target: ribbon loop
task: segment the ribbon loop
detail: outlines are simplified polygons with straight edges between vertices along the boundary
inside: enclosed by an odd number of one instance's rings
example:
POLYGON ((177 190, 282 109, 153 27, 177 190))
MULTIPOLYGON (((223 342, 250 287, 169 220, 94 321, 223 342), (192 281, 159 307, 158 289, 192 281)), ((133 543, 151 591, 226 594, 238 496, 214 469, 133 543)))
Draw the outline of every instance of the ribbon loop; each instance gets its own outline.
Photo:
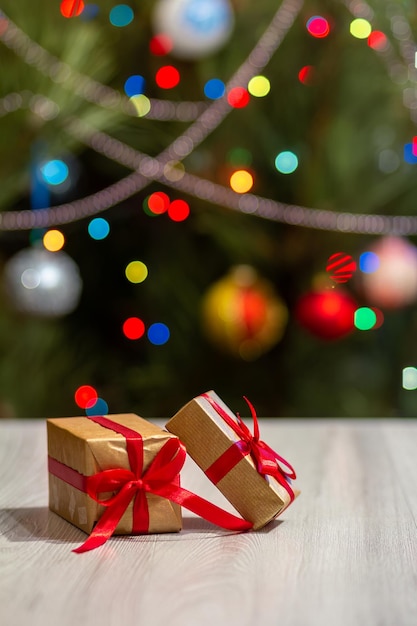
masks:
MULTIPOLYGON (((253 435, 238 413, 236 422, 208 393, 203 393, 202 397, 207 400, 229 427, 233 430, 240 440, 234 444, 244 454, 250 454, 255 464, 257 471, 263 476, 271 476, 285 488, 292 500, 294 500, 294 493, 290 485, 290 480, 296 478, 296 474, 294 468, 281 456, 276 452, 267 444, 259 438, 260 434, 259 424, 256 411, 251 402, 244 395, 244 398, 250 409, 253 422, 253 435), (247 445, 247 452, 243 452, 244 448, 242 441, 247 445)), ((215 475, 217 482, 221 477, 219 474, 219 462, 215 463, 216 469, 213 473, 212 468, 208 468, 209 475, 215 475)))

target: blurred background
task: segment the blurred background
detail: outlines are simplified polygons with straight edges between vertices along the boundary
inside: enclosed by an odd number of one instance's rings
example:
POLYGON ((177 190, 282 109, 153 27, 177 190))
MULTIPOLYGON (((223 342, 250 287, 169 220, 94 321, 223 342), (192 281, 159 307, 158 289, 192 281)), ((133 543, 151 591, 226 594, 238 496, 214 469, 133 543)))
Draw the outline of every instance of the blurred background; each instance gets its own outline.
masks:
POLYGON ((195 395, 213 388, 234 411, 249 412, 241 396, 248 396, 261 416, 415 417, 417 410, 417 178, 416 5, 413 1, 191 0, 61 1, 2 0, 0 18, 0 413, 1 417, 41 417, 133 412, 149 417, 170 416, 195 395))

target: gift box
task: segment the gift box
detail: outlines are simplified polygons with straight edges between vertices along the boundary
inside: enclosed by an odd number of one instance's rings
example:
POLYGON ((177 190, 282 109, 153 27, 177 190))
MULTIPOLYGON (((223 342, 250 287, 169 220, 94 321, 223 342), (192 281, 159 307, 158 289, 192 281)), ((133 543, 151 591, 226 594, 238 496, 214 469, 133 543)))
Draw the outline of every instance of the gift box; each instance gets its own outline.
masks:
MULTIPOLYGON (((50 509, 89 534, 96 526, 96 532, 104 535, 170 532, 181 530, 181 506, 155 493, 159 484, 179 485, 179 467, 175 459, 181 444, 176 437, 134 414, 121 414, 104 417, 80 417, 47 419, 49 486, 49 505, 50 509)), ((104 542, 99 540, 94 547, 104 542)))
POLYGON ((248 401, 254 421, 254 432, 253 436, 241 418, 233 413, 214 391, 210 391, 193 399, 177 412, 166 424, 167 430, 177 435, 187 448, 187 452, 243 517, 252 523, 255 530, 261 528, 282 512, 299 494, 290 481, 295 478, 295 472, 289 463, 259 439, 258 425, 255 411, 248 401))

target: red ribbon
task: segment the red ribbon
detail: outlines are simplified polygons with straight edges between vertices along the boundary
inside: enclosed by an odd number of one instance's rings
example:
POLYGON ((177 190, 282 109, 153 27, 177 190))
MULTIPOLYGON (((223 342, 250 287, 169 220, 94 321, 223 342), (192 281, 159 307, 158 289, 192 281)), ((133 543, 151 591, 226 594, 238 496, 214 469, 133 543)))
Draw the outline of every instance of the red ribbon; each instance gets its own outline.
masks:
POLYGON ((264 476, 271 476, 286 489, 292 502, 295 496, 289 481, 296 478, 295 470, 286 460, 260 439, 259 424, 255 409, 248 399, 244 397, 250 409, 254 425, 252 434, 249 429, 237 413, 237 423, 207 392, 200 396, 208 401, 218 414, 240 439, 231 446, 204 472, 215 485, 245 456, 250 455, 254 462, 258 473, 264 476))
POLYGON ((211 522, 228 530, 241 531, 252 529, 253 524, 222 509, 191 492, 180 487, 178 483, 178 476, 186 457, 186 449, 177 438, 170 438, 156 455, 147 470, 143 473, 143 440, 140 434, 107 418, 100 416, 92 416, 86 418, 125 436, 130 469, 117 468, 107 469, 90 476, 85 476, 53 458, 49 457, 49 472, 87 494, 94 500, 106 508, 87 540, 73 552, 80 553, 94 549, 104 544, 113 534, 123 514, 134 499, 132 533, 147 533, 149 528, 149 514, 146 493, 152 493, 165 498, 182 506, 211 522), (106 499, 100 498, 100 494, 111 491, 113 495, 106 499))

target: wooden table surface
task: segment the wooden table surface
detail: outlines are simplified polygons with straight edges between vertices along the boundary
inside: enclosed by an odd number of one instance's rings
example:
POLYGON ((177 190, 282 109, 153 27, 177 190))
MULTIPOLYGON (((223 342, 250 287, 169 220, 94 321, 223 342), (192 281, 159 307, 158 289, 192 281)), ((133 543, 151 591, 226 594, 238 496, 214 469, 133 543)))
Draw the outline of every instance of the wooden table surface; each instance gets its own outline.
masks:
MULTIPOLYGON (((84 624, 142 626, 417 626, 417 420, 261 420, 261 437, 293 463, 298 473, 301 495, 281 517, 259 532, 236 534, 220 530, 184 511, 184 530, 178 534, 111 538, 105 546, 80 556, 71 552, 87 535, 47 510, 46 423, 35 420, 0 421, 0 624, 6 626, 24 625, 35 626, 80 626, 84 624)), ((182 485, 221 505, 225 501, 191 461, 187 461, 182 477, 182 485)))

